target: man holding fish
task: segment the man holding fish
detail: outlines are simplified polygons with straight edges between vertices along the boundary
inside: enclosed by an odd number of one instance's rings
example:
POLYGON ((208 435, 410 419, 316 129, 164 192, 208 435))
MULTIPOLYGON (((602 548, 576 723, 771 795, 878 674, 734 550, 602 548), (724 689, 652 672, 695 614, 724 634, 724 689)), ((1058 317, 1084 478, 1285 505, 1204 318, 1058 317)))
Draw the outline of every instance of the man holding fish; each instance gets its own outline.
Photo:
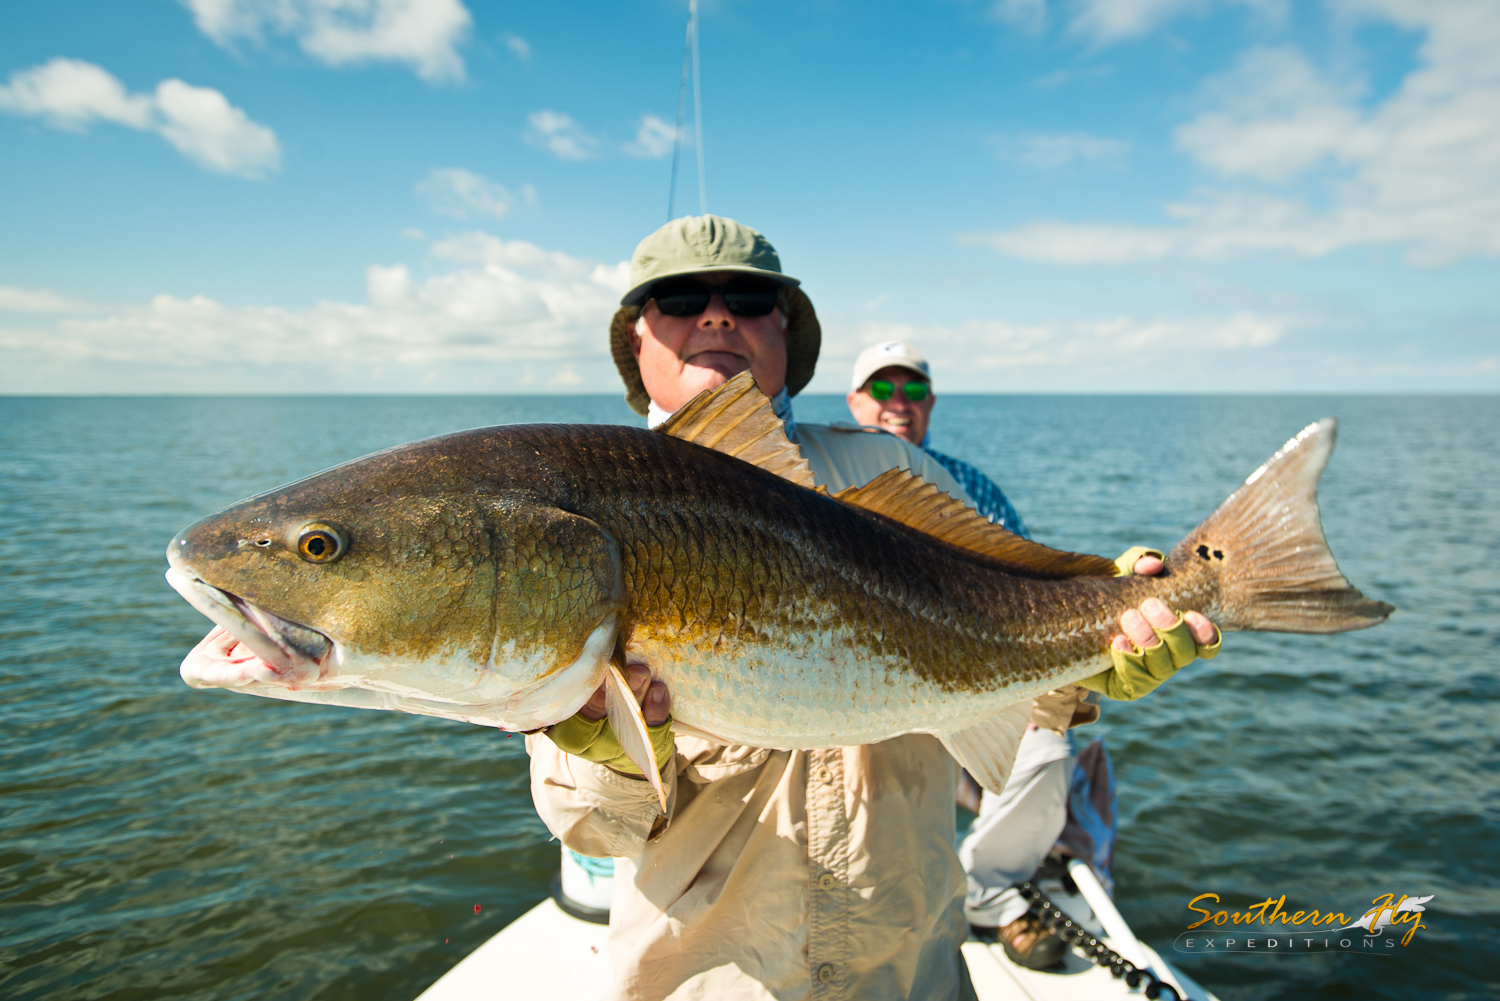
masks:
POLYGON ((1161 576, 1121 575, 1114 561, 1028 542, 979 516, 935 459, 888 434, 791 424, 788 397, 811 377, 819 343, 814 311, 762 236, 729 220, 706 217, 671 223, 636 250, 631 290, 610 334, 632 404, 663 419, 655 431, 616 425, 512 425, 463 431, 396 446, 244 500, 187 526, 169 543, 167 582, 217 625, 180 665, 188 685, 309 703, 419 713, 532 734, 534 800, 547 825, 576 852, 622 858, 614 912, 614 997, 963 997, 970 989, 961 958, 964 877, 952 850, 955 759, 989 792, 1003 790, 1029 718, 1071 722, 1083 687, 1135 699, 1218 644, 1218 628, 1330 633, 1378 625, 1393 609, 1363 596, 1340 572, 1322 533, 1315 492, 1338 426, 1328 418, 1302 430, 1170 551, 1161 576), (1212 617, 1172 618, 1169 607, 1199 608, 1212 617))
MULTIPOLYGON (((867 745, 816 750, 764 750, 671 731, 672 691, 627 649, 627 680, 640 705, 669 800, 667 810, 610 733, 603 686, 578 715, 530 738, 534 801, 550 829, 569 847, 584 854, 617 857, 611 928, 612 998, 965 998, 973 995, 959 949, 969 930, 964 914, 965 876, 954 852, 953 802, 959 770, 938 739, 918 733, 867 745)), ((655 428, 700 394, 748 369, 810 464, 816 484, 833 492, 863 485, 890 469, 907 469, 962 501, 971 498, 943 464, 902 435, 795 423, 789 398, 809 382, 818 353, 819 329, 811 303, 762 235, 731 220, 708 216, 675 220, 641 243, 632 259, 631 286, 611 327, 611 347, 631 404, 655 428)), ((1115 670, 1135 673, 1113 693, 1143 694, 1217 638, 1213 624, 1194 611, 1179 619, 1157 598, 1122 613, 1115 649, 1129 651, 1163 646, 1154 626, 1172 633, 1176 662, 1157 678, 1123 659, 1115 670)), ((1033 716, 1054 729, 1098 715, 1076 685, 1037 698, 1033 716)), ((1091 688, 1109 690, 1108 673, 1088 680, 1091 688)), ((1155 558, 1137 565, 1143 573, 1161 570, 1155 558)))

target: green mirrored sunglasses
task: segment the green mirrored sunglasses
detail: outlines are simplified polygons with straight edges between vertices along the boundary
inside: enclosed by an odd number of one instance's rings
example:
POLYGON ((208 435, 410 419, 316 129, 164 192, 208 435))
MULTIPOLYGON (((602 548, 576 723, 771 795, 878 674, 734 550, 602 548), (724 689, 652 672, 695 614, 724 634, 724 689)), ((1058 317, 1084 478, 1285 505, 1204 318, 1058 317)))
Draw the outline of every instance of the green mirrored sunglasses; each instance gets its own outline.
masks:
MULTIPOLYGON (((872 380, 869 385, 868 391, 870 396, 877 401, 885 401, 891 399, 895 392, 895 387, 892 382, 885 380, 872 380)), ((928 383, 920 381, 909 381, 904 384, 903 392, 907 400, 916 403, 926 399, 930 391, 930 387, 928 383)))

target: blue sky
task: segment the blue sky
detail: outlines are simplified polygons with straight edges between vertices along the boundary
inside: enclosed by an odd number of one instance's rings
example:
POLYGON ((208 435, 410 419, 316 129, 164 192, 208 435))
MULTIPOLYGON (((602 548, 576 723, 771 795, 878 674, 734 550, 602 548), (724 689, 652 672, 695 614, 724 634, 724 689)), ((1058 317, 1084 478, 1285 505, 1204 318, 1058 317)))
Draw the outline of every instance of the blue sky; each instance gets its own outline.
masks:
MULTIPOLYGON (((708 208, 765 231, 818 306, 826 341, 813 391, 842 391, 854 353, 879 339, 910 338, 933 355, 940 392, 1497 392, 1500 378, 1500 7, 1491 0, 939 0, 928 4, 703 0, 701 37, 708 208)), ((665 220, 686 4, 670 2, 499 4, 445 0, 161 0, 132 4, 2 1, 0 21, 0 393, 616 392, 604 334, 634 243, 665 220)), ((696 172, 686 149, 677 212, 697 211, 696 172)))

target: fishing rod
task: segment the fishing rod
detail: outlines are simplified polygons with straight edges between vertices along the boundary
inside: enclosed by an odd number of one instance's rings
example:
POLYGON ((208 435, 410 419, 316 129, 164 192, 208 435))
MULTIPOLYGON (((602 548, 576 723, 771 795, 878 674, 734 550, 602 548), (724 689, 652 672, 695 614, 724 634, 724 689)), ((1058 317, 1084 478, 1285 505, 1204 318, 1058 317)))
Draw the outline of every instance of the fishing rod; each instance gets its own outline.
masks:
POLYGON ((671 221, 674 217, 679 158, 681 148, 687 87, 690 67, 693 85, 694 127, 697 161, 700 213, 707 214, 705 163, 702 136, 701 87, 698 34, 698 0, 690 0, 674 140, 667 220, 671 221))

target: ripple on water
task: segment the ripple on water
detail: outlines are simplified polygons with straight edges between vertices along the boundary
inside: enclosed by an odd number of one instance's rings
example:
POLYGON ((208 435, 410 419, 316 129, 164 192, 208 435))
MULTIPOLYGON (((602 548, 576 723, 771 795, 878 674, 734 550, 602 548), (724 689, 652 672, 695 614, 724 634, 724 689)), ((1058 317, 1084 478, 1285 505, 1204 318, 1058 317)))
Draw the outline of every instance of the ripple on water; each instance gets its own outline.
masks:
MULTIPOLYGON (((521 742, 476 727, 408 716, 294 705, 184 688, 175 667, 206 624, 162 582, 164 544, 185 523, 243 496, 380 447, 455 428, 518 420, 632 421, 618 399, 0 400, 0 699, 6 707, 0 794, 0 993, 12 998, 177 999, 410 997, 546 892, 557 853, 531 806, 521 742)), ((1190 669, 1156 697, 1107 708, 1101 725, 1118 769, 1122 831, 1117 864, 1122 909, 1145 938, 1166 948, 1190 918, 1185 901, 1208 890, 1245 905, 1270 894, 1352 909, 1383 892, 1436 895, 1420 938, 1398 956, 1181 957, 1182 965, 1226 999, 1491 997, 1497 960, 1492 929, 1500 911, 1500 757, 1493 732, 1499 638, 1500 401, 1493 399, 943 397, 934 444, 991 472, 1042 542, 1103 553, 1177 540, 1289 435, 1329 412, 1345 421, 1321 497, 1327 533, 1347 575, 1401 611, 1384 628, 1337 637, 1233 636, 1222 658, 1190 669)), ((841 397, 798 399, 801 420, 845 419, 841 397)))

